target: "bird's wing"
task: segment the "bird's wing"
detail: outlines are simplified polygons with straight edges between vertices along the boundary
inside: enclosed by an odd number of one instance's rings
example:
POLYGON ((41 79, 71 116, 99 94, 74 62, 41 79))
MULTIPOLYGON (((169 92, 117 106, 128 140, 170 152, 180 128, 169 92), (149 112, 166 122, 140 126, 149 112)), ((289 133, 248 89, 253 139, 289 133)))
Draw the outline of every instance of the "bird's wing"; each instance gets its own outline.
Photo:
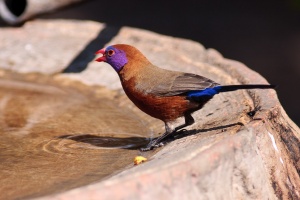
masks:
POLYGON ((199 75, 187 73, 181 73, 181 74, 170 80, 171 79, 165 79, 164 81, 160 82, 154 86, 151 90, 151 93, 156 95, 163 96, 170 96, 181 95, 191 91, 196 91, 203 90, 207 88, 211 88, 216 86, 219 85, 219 84, 209 79, 199 75))

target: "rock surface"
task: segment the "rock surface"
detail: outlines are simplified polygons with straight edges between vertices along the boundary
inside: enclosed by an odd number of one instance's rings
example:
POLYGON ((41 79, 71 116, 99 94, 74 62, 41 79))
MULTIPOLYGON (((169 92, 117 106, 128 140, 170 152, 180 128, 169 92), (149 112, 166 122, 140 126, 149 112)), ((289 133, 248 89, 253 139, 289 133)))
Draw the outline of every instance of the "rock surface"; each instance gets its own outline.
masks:
MULTIPOLYGON (((180 135, 166 146, 156 151, 146 163, 123 171, 106 180, 61 193, 47 196, 39 199, 152 199, 166 199, 171 197, 175 199, 300 199, 300 181, 299 176, 300 168, 299 129, 288 117, 278 101, 276 94, 273 90, 252 90, 234 92, 218 95, 201 110, 193 114, 197 123, 188 128, 187 133, 180 135)), ((57 20, 49 21, 40 21, 27 22, 22 28, 1 28, 0 37, 5 39, 0 45, 2 50, 0 57, 2 61, 0 67, 4 69, 22 73, 42 73, 62 82, 75 80, 90 86, 104 86, 112 91, 111 97, 118 102, 119 106, 129 108, 153 129, 156 135, 162 129, 161 122, 151 118, 140 112, 127 98, 122 91, 117 75, 107 64, 92 62, 94 58, 93 53, 104 46, 116 43, 125 43, 134 45, 138 48, 155 64, 164 68, 201 74, 223 84, 244 83, 267 83, 265 79, 239 62, 223 58, 216 50, 204 48, 201 44, 188 40, 159 35, 148 31, 125 27, 118 29, 94 22, 57 20)))

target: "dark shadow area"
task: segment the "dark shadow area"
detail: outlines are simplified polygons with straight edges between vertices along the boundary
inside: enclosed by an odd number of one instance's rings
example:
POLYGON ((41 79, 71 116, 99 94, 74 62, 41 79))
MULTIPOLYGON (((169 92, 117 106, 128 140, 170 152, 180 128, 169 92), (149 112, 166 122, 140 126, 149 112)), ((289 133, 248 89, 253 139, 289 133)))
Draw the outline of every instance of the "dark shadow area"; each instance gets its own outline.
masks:
POLYGON ((117 35, 120 29, 120 27, 112 26, 106 26, 105 28, 101 30, 97 37, 88 44, 71 62, 68 66, 63 72, 64 73, 77 73, 81 72, 87 68, 88 63, 92 61, 95 57, 95 52, 106 45, 111 39, 117 35))
POLYGON ((210 132, 208 131, 222 130, 220 131, 225 132, 227 128, 230 128, 234 126, 243 126, 245 125, 240 122, 235 123, 226 125, 225 125, 209 128, 203 129, 199 129, 189 130, 183 129, 178 131, 174 134, 165 139, 165 142, 168 143, 174 140, 175 140, 189 136, 194 135, 199 133, 210 132))
POLYGON ((13 0, 4 0, 5 3, 7 7, 11 12, 12 14, 16 16, 20 16, 25 10, 27 6, 27 1, 25 0, 17 0, 19 1, 13 0))
MULTIPOLYGON (((138 150, 143 147, 147 146, 151 139, 151 138, 142 137, 131 137, 125 138, 115 137, 101 136, 85 134, 83 135, 64 135, 57 138, 64 139, 69 139, 77 142, 86 143, 92 145, 96 147, 105 148, 119 148, 133 150, 138 150)), ((204 129, 200 129, 188 130, 184 129, 180 130, 164 139, 162 143, 166 144, 178 139, 197 134, 211 131, 220 130, 223 132, 228 128, 230 128, 234 126, 243 126, 243 124, 239 122, 237 123, 236 123, 215 127, 204 129)), ((152 138, 154 141, 156 138, 152 138)))
POLYGON ((233 59, 242 62, 265 77, 270 83, 278 85, 277 91, 284 108, 292 119, 300 125, 300 104, 297 102, 300 97, 298 90, 300 71, 300 5, 299 0, 265 0, 243 1, 235 0, 231 1, 211 0, 212 1, 204 0, 184 2, 176 0, 171 2, 167 1, 155 2, 151 1, 141 2, 136 0, 128 1, 116 0, 111 2, 98 1, 94 0, 85 2, 79 6, 73 6, 48 15, 44 15, 43 18, 53 19, 58 18, 88 20, 92 20, 101 22, 115 26, 131 26, 153 31, 161 34, 190 39, 201 43, 207 48, 215 48, 227 58, 233 59))

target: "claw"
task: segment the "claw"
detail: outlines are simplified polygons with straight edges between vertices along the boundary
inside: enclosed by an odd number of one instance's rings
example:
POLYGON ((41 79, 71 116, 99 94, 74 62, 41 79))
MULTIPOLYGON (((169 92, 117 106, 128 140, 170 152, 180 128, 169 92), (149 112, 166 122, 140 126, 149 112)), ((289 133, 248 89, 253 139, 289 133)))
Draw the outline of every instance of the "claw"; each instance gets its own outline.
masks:
POLYGON ((163 146, 167 143, 161 142, 157 144, 155 140, 153 141, 152 142, 148 144, 148 146, 144 148, 140 148, 141 151, 146 152, 144 151, 149 151, 163 146))
POLYGON ((145 147, 147 148, 140 148, 140 151, 144 152, 152 150, 150 147, 145 147))

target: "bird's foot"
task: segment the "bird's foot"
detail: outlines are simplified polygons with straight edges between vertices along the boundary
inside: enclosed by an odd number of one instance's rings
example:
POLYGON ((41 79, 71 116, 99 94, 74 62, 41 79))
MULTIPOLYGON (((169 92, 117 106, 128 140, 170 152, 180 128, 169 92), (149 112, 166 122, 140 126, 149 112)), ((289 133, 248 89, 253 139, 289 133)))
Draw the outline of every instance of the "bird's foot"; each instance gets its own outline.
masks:
POLYGON ((139 149, 144 152, 147 151, 149 151, 163 146, 166 144, 162 142, 161 142, 157 144, 156 141, 152 141, 147 147, 139 149))
POLYGON ((146 147, 144 148, 140 148, 140 151, 144 152, 149 151, 153 149, 153 147, 146 147))

